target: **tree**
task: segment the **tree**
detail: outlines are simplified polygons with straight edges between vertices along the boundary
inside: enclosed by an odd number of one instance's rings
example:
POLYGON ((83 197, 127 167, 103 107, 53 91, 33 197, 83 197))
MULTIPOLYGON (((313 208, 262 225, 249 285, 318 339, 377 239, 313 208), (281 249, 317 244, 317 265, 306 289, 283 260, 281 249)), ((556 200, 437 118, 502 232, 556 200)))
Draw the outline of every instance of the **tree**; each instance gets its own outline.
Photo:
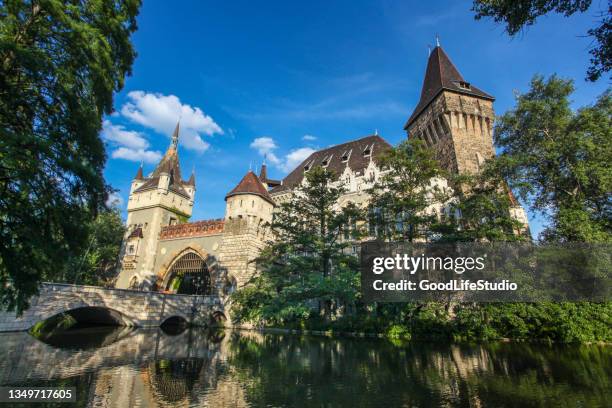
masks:
POLYGON ((533 210, 548 215, 552 221, 541 236, 548 241, 610 242, 612 238, 612 97, 609 91, 600 96, 594 105, 572 111, 569 98, 574 89, 572 81, 552 76, 547 80, 537 75, 531 82, 531 89, 526 93, 518 96, 516 107, 502 115, 497 122, 495 132, 495 142, 502 150, 499 160, 499 165, 506 178, 533 210))
POLYGON ((28 299, 37 292, 40 278, 57 276, 69 256, 84 248, 87 242, 87 224, 103 206, 108 192, 102 173, 106 158, 103 144, 99 136, 103 115, 112 113, 113 93, 123 87, 125 76, 129 74, 135 55, 129 36, 136 30, 136 18, 141 0, 124 0, 114 1, 94 0, 83 2, 53 0, 39 1, 10 1, 0 2, 0 161, 0 304, 3 308, 22 310, 28 305, 28 299))
MULTIPOLYGON (((511 36, 518 34, 523 28, 534 24, 539 17, 552 12, 556 12, 568 17, 576 13, 586 12, 592 4, 592 0, 474 0, 472 10, 476 12, 475 18, 478 20, 489 16, 497 23, 502 22, 506 24, 506 32, 511 36)), ((591 57, 590 66, 587 71, 587 80, 596 81, 605 73, 612 69, 612 6, 608 1, 608 9, 601 13, 600 25, 587 31, 588 36, 592 37, 594 43, 590 50, 591 57)))
POLYGON ((61 281, 73 283, 103 286, 109 286, 116 276, 117 263, 122 242, 125 231, 125 227, 118 208, 103 209, 93 221, 89 222, 87 226, 87 236, 85 251, 81 251, 68 259, 65 270, 61 281))
POLYGON ((233 296, 239 310, 236 314, 248 320, 258 319, 279 323, 309 317, 313 311, 313 304, 319 303, 324 318, 329 319, 331 312, 339 307, 350 307, 357 298, 359 290, 358 258, 348 253, 349 242, 360 237, 360 226, 363 219, 362 211, 352 203, 340 208, 337 200, 345 191, 344 187, 334 185, 335 175, 319 166, 306 172, 304 184, 294 190, 292 197, 277 208, 271 226, 274 238, 258 258, 258 268, 262 273, 255 279, 254 288, 240 290, 233 296))
POLYGON ((457 186, 454 190, 454 197, 450 206, 450 212, 459 214, 459 217, 450 217, 434 227, 439 234, 439 242, 493 242, 524 241, 528 239, 528 232, 524 230, 524 225, 512 215, 511 208, 517 204, 514 197, 501 173, 495 158, 490 158, 484 165, 478 174, 465 174, 454 177, 453 185, 457 186))
POLYGON ((433 153, 421 140, 410 139, 401 143, 396 147, 391 149, 381 158, 380 166, 387 171, 375 184, 369 192, 371 197, 370 206, 370 223, 376 226, 378 236, 388 241, 399 242, 411 242, 421 239, 428 239, 431 233, 432 227, 437 221, 437 215, 431 211, 431 206, 446 201, 446 192, 437 186, 433 180, 444 175, 433 153))

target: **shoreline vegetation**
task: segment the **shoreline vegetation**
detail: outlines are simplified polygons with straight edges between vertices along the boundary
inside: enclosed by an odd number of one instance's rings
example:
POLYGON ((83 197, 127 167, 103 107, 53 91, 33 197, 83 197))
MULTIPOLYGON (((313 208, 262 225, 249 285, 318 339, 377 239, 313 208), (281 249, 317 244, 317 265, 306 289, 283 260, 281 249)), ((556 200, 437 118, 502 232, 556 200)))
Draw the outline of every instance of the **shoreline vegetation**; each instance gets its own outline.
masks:
MULTIPOLYGON (((409 339, 402 337, 394 337, 386 333, 345 332, 330 330, 325 331, 315 330, 289 329, 285 328, 269 327, 231 326, 223 328, 223 330, 234 331, 251 331, 263 333, 278 334, 287 334, 303 336, 312 336, 332 338, 373 338, 389 340, 393 344, 399 346, 405 345, 409 342, 430 342, 425 339, 409 339)), ((465 343, 476 344, 493 343, 497 342, 502 343, 522 343, 545 344, 570 344, 592 346, 612 346, 612 341, 603 341, 569 342, 558 342, 548 339, 523 339, 515 338, 501 337, 481 341, 473 340, 452 340, 448 343, 465 343)), ((441 341, 438 343, 445 343, 441 341)))
POLYGON ((595 344, 612 345, 612 302, 598 303, 583 302, 569 303, 521 303, 456 305, 452 317, 446 310, 443 304, 433 303, 426 304, 399 304, 385 305, 386 309, 394 306, 397 318, 391 319, 387 314, 374 318, 365 314, 360 318, 343 317, 335 321, 326 321, 320 318, 311 317, 300 321, 267 324, 236 324, 232 327, 249 330, 278 331, 296 334, 321 335, 331 337, 376 337, 389 339, 393 342, 420 341, 449 342, 481 342, 496 341, 595 344), (410 319, 402 321, 401 316, 411 315, 410 319))

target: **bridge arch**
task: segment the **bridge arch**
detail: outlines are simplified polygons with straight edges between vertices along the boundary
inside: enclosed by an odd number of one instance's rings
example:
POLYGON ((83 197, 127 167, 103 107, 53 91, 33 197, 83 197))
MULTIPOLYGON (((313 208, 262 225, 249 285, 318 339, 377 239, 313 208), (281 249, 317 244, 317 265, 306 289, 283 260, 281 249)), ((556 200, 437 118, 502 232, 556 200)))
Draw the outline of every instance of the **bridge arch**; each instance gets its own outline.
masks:
POLYGON ((162 270, 158 275, 156 286, 158 290, 171 293, 188 294, 209 295, 214 292, 215 261, 203 250, 191 246, 181 250, 171 258, 171 260, 162 270))
POLYGON ((31 324, 28 330, 40 323, 56 318, 63 314, 71 316, 77 323, 98 325, 127 326, 131 327, 136 326, 132 319, 125 314, 113 308, 102 306, 92 306, 79 301, 78 303, 64 306, 47 312, 37 317, 39 318, 31 324))

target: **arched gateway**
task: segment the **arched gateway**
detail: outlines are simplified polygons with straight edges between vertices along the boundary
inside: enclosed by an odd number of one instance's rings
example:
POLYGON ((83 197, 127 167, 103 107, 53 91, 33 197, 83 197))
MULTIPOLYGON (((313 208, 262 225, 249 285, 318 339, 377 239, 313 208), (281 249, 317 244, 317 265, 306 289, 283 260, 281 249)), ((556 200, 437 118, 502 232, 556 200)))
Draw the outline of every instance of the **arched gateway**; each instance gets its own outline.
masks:
POLYGON ((169 267, 158 276, 157 289, 169 293, 196 295, 213 295, 213 288, 211 274, 212 267, 208 263, 208 257, 191 248, 187 248, 176 256, 173 261, 170 262, 169 267))

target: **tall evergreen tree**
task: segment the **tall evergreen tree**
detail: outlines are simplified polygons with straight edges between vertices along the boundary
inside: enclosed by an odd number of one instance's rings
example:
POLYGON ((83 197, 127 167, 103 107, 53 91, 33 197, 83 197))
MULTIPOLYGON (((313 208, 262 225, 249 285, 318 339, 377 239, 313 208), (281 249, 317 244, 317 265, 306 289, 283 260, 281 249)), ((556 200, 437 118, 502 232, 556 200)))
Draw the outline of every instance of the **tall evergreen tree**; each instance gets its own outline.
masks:
POLYGON ((41 279, 51 279, 61 272, 66 259, 86 244, 87 224, 103 205, 108 191, 102 173, 106 157, 104 147, 99 135, 103 114, 111 114, 113 93, 123 87, 125 76, 129 74, 135 55, 129 36, 136 30, 136 18, 141 0, 106 1, 102 0, 79 1, 41 0, 22 1, 10 0, 0 2, 0 301, 0 307, 22 310, 31 296, 36 293, 41 279))
POLYGON ((540 76, 535 76, 531 83, 531 89, 526 93, 518 96, 516 107, 501 116, 496 125, 495 139, 502 152, 499 158, 499 164, 505 176, 523 199, 530 204, 531 208, 549 216, 551 221, 543 234, 544 239, 554 241, 609 242, 612 238, 612 96, 609 91, 600 96, 594 105, 572 111, 569 98, 574 89, 572 81, 553 76, 546 80, 540 76))
POLYGON ((371 197, 369 213, 369 222, 376 227, 376 235, 384 240, 398 242, 410 242, 429 239, 433 226, 438 222, 438 216, 429 209, 434 204, 446 201, 448 192, 438 187, 433 181, 438 177, 442 177, 443 173, 432 151, 420 140, 412 138, 389 150, 381 159, 380 165, 386 172, 369 191, 371 197))
POLYGON ((359 289, 358 258, 349 251, 351 241, 360 238, 364 212, 353 204, 342 207, 338 207, 338 199, 345 191, 343 186, 333 186, 334 174, 320 167, 315 167, 305 174, 306 182, 294 191, 292 197, 277 208, 271 226, 274 238, 258 259, 258 268, 261 272, 253 287, 237 292, 234 297, 239 310, 237 314, 248 319, 254 318, 278 322, 309 316, 313 311, 313 304, 318 303, 324 318, 328 319, 333 311, 340 307, 351 307, 358 295, 359 289))

